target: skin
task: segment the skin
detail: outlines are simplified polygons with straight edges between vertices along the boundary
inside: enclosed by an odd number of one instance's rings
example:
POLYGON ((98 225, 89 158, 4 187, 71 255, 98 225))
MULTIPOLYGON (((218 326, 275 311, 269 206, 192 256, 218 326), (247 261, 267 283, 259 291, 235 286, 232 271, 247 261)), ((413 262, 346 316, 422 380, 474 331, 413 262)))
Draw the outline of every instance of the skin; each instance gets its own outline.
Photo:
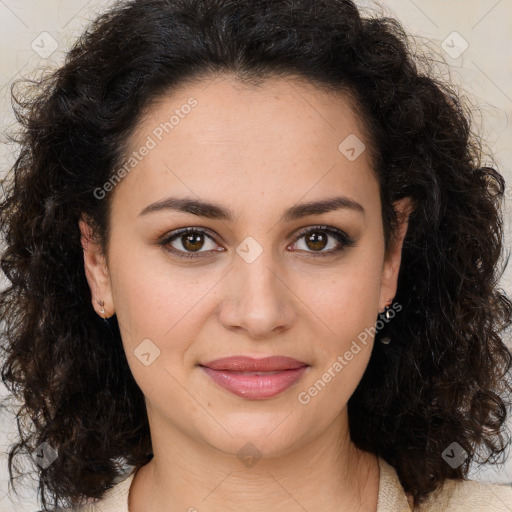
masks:
POLYGON ((402 220, 396 237, 385 255, 379 187, 372 170, 368 149, 352 162, 338 150, 339 143, 353 133, 370 148, 361 123, 345 95, 323 92, 312 84, 288 77, 270 78, 258 87, 243 85, 227 74, 190 84, 166 96, 146 112, 129 141, 131 152, 142 146, 155 129, 193 96, 199 103, 113 190, 108 255, 103 255, 86 220, 80 220, 85 267, 95 309, 102 318, 117 314, 129 366, 146 399, 154 453, 153 460, 137 472, 130 490, 129 511, 304 511, 376 511, 380 469, 376 456, 357 449, 350 439, 346 405, 367 367, 373 344, 372 336, 347 365, 306 406, 298 401, 299 393, 308 390, 367 327, 374 326, 378 315, 395 296, 403 242, 412 205, 408 197, 394 204, 402 220), (280 395, 264 400, 247 400, 218 387, 197 364, 232 355, 286 355, 311 365, 302 379, 280 395), (170 196, 209 200, 233 211, 234 221, 204 218, 191 213, 165 210, 139 215, 146 206, 170 196), (285 222, 279 220, 285 209, 300 203, 320 200, 344 194, 364 206, 364 215, 352 209, 340 209, 285 222), (336 254, 312 259, 314 255, 340 246, 332 235, 324 248, 297 236, 299 230, 322 225, 342 230, 356 241, 336 254), (184 227, 204 227, 214 239, 203 236, 203 247, 184 245, 181 236, 168 245, 180 252, 201 251, 197 259, 178 258, 157 243, 162 236, 184 227), (149 366, 143 365, 133 352, 148 337, 161 353, 149 366), (250 235, 264 251, 250 264, 235 250, 250 235), (236 454, 250 441, 263 456, 251 468, 243 464, 236 454), (104 314, 96 300, 104 301, 104 314))

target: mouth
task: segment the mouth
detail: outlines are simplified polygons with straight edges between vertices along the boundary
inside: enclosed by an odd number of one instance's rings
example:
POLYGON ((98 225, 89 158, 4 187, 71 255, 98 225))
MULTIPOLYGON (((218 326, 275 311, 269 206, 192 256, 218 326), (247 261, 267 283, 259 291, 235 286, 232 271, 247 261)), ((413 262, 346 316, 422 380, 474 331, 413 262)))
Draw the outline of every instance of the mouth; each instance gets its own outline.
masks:
POLYGON ((234 356, 215 360, 199 365, 204 372, 220 387, 237 396, 248 399, 259 400, 270 398, 282 393, 298 381, 310 367, 307 363, 291 358, 283 356, 273 356, 257 359, 245 356, 234 356))
POLYGON ((262 372, 266 373, 271 372, 277 372, 285 370, 291 370, 309 365, 305 362, 292 358, 284 356, 271 356, 257 359, 246 356, 229 356, 202 364, 200 365, 215 370, 221 370, 239 372, 262 372))

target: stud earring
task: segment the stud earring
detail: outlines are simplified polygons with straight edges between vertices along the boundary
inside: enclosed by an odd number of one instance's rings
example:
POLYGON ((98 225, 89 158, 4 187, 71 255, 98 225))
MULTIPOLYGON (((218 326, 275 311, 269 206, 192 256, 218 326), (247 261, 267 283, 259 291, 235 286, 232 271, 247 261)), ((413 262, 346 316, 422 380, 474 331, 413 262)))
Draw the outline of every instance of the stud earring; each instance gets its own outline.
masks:
POLYGON ((386 336, 382 338, 381 337, 380 342, 385 345, 391 344, 390 343, 391 341, 389 336, 386 336))
POLYGON ((104 316, 105 312, 104 305, 104 301, 98 300, 95 301, 100 305, 100 311, 104 316))

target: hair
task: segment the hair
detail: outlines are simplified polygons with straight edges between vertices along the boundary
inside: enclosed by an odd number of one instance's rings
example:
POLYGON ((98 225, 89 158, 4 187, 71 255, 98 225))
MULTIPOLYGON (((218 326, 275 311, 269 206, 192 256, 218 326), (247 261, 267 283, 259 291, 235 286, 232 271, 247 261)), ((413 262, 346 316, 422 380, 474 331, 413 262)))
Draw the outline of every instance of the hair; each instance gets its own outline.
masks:
POLYGON ((415 203, 404 244, 395 300, 403 309, 386 328, 391 344, 378 343, 384 331, 377 331, 368 368, 348 403, 350 434, 357 447, 382 457, 395 468, 404 488, 418 506, 447 479, 466 479, 470 464, 482 453, 493 464, 510 443, 506 427, 512 356, 502 337, 512 321, 512 303, 498 286, 503 234, 501 207, 505 186, 503 176, 493 167, 482 165, 483 142, 473 131, 471 113, 453 86, 420 69, 420 58, 412 51, 410 38, 397 20, 384 16, 363 17, 351 0, 133 0, 117 3, 94 20, 67 53, 64 65, 38 79, 20 81, 27 86, 20 93, 15 82, 11 95, 19 129, 12 137, 21 150, 4 183, 4 200, 0 207, 0 226, 5 248, 0 262, 9 284, 0 295, 0 317, 4 324, 2 340, 2 378, 19 404, 17 411, 19 438, 9 451, 10 483, 23 473, 17 462, 45 441, 59 453, 57 459, 45 469, 37 466, 41 506, 73 506, 102 496, 121 476, 120 460, 137 468, 152 460, 152 448, 143 394, 130 373, 115 315, 106 323, 95 314, 85 274, 78 220, 86 214, 105 252, 108 246, 110 197, 100 200, 93 192, 107 182, 126 156, 126 142, 149 105, 187 83, 227 73, 254 85, 271 76, 298 77, 349 97, 367 131, 380 190, 386 247, 398 224, 393 202, 408 195, 415 203), (465 462, 454 469, 441 455, 455 441, 468 453, 465 462))

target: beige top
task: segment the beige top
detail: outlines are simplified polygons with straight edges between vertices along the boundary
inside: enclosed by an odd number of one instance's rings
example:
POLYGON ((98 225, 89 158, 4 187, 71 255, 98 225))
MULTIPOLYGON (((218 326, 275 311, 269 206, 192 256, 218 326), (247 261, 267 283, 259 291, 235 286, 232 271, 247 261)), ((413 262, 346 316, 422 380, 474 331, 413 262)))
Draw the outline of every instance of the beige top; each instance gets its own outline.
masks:
MULTIPOLYGON (((454 480, 447 480, 442 488, 431 494, 427 500, 417 512, 512 512, 512 486, 479 482, 471 480, 458 481, 454 480)), ((405 492, 400 483, 395 469, 379 457, 380 476, 377 508, 376 512, 411 512, 405 492)), ((110 489, 106 491, 103 498, 95 503, 86 505, 79 509, 79 512, 129 512, 128 505, 128 498, 130 487, 134 473, 110 489)))

